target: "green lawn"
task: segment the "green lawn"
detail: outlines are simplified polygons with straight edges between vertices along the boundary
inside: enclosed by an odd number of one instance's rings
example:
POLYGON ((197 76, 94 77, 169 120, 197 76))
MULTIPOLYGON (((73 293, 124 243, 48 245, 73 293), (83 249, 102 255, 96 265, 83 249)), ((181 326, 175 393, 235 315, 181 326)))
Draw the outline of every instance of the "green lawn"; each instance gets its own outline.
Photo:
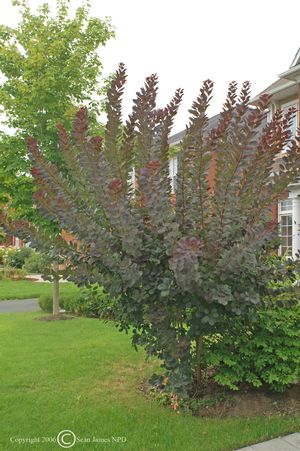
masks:
POLYGON ((42 313, 0 314, 0 331, 1 355, 0 388, 1 392, 0 407, 1 426, 0 431, 0 450, 12 449, 51 450, 61 449, 56 443, 19 444, 14 442, 15 438, 31 438, 56 437, 59 432, 66 429, 73 431, 79 438, 106 439, 115 436, 125 436, 127 440, 126 444, 77 443, 73 448, 80 450, 106 450, 114 448, 136 451, 149 450, 161 450, 230 451, 254 442, 296 431, 299 427, 299 417, 268 417, 249 419, 203 419, 176 413, 145 398, 137 389, 139 383, 153 371, 156 362, 145 363, 143 351, 136 353, 131 347, 129 337, 117 331, 113 325, 86 318, 78 318, 71 321, 48 322, 32 321, 42 313))
MULTIPOLYGON (((38 298, 42 294, 47 294, 52 292, 52 285, 49 283, 38 282, 34 282, 26 280, 15 281, 7 280, 0 280, 0 300, 38 298)), ((60 290, 61 294, 74 293, 78 291, 78 288, 72 283, 60 283, 60 290)))

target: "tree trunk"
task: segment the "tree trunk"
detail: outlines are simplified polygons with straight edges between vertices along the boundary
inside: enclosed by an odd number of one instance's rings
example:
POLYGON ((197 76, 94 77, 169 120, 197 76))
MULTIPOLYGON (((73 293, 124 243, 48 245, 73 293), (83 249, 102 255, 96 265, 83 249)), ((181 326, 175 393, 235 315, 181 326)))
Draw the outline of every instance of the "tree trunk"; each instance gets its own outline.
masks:
POLYGON ((200 397, 201 381, 201 363, 202 343, 202 338, 203 337, 199 336, 196 339, 196 345, 195 356, 196 360, 195 371, 195 395, 198 399, 200 397))
MULTIPOLYGON (((60 311, 59 304, 59 277, 58 275, 54 277, 53 284, 53 315, 59 315, 60 311)), ((59 266, 57 262, 53 262, 52 267, 55 272, 58 272, 59 268, 59 266)))

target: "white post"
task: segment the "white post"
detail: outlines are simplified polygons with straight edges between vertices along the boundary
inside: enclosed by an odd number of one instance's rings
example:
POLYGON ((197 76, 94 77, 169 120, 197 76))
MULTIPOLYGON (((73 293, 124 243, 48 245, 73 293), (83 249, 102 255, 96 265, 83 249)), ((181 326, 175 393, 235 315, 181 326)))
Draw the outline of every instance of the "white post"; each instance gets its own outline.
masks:
POLYGON ((297 259, 296 255, 300 253, 300 197, 296 196, 291 199, 293 200, 292 207, 293 205, 292 212, 292 222, 293 220, 292 227, 292 255, 294 259, 297 259))

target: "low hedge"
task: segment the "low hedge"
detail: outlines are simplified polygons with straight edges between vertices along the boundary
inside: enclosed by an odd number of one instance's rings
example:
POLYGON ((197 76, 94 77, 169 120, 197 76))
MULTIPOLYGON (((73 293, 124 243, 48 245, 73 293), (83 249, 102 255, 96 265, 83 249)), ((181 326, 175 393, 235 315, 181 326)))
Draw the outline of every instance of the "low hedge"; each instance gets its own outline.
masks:
MULTIPOLYGON (((113 313, 115 306, 114 301, 110 301, 107 295, 101 287, 95 285, 88 288, 83 288, 77 293, 61 294, 59 299, 60 307, 68 312, 84 316, 105 319, 113 319, 113 313)), ((41 309, 47 312, 52 312, 52 294, 44 295, 46 294, 40 296, 39 303, 41 309)))
MULTIPOLYGON (((64 293, 59 295, 59 304, 61 309, 64 309, 68 311, 74 311, 69 309, 69 307, 72 303, 72 302, 76 303, 80 295, 80 293, 76 294, 77 293, 70 293, 66 294, 64 293)), ((38 302, 41 309, 46 312, 52 312, 53 306, 53 300, 52 293, 48 294, 43 294, 39 296, 38 302)))
POLYGON ((9 280, 7 279, 14 280, 21 280, 25 279, 27 274, 26 270, 22 269, 15 268, 9 267, 2 267, 4 268, 0 268, 0 280, 9 280))
POLYGON ((11 249, 9 250, 5 259, 5 264, 10 267, 18 268, 19 269, 23 268, 26 258, 27 258, 34 252, 32 248, 28 247, 23 247, 21 248, 15 249, 11 249))
POLYGON ((48 272, 51 267, 51 259, 48 257, 42 254, 35 251, 34 251, 27 257, 26 257, 24 262, 23 269, 25 269, 28 273, 33 274, 44 274, 48 272))
POLYGON ((290 307, 279 307, 271 309, 266 309, 259 311, 257 320, 246 324, 241 321, 228 319, 227 328, 219 335, 206 337, 204 345, 204 358, 206 367, 215 373, 214 379, 218 384, 237 390, 241 384, 245 383, 254 387, 265 386, 274 391, 282 392, 300 380, 300 303, 290 307))

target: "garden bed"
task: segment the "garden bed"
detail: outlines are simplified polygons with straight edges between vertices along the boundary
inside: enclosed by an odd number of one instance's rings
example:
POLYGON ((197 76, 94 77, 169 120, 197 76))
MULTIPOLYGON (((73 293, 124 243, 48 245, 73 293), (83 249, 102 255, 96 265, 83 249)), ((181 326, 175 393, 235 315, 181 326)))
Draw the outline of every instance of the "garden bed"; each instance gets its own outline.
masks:
POLYGON ((35 318, 34 319, 34 320, 39 321, 47 321, 45 322, 70 320, 77 318, 75 316, 60 314, 58 315, 54 315, 42 316, 35 318))
POLYGON ((223 418, 230 417, 249 417, 260 416, 283 415, 293 415, 300 414, 300 385, 298 384, 283 393, 272 393, 266 390, 241 390, 241 392, 232 392, 228 393, 228 399, 216 405, 205 408, 206 412, 199 412, 200 415, 211 416, 215 416, 223 418))
POLYGON ((146 381, 139 386, 139 390, 143 392, 147 397, 152 398, 178 412, 188 412, 192 413, 196 416, 205 417, 227 418, 234 417, 281 416, 286 415, 300 415, 300 383, 296 384, 286 391, 282 393, 272 392, 265 388, 258 389, 254 389, 250 387, 243 387, 238 391, 227 390, 214 384, 207 387, 199 400, 192 400, 186 401, 176 397, 176 402, 172 401, 166 393, 151 389, 146 381))

